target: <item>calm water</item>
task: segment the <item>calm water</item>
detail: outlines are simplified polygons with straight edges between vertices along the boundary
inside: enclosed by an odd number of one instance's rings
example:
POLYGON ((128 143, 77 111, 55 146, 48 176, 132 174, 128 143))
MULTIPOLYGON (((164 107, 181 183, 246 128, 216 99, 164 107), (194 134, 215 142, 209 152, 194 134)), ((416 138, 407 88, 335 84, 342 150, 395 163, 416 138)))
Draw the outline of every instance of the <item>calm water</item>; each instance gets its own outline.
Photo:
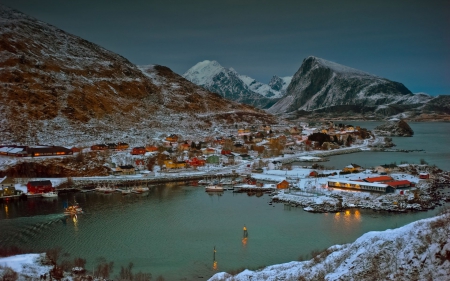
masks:
MULTIPOLYGON (((87 269, 92 269, 98 256, 115 262, 115 276, 121 267, 131 262, 135 263, 134 271, 150 272, 155 277, 162 275, 167 280, 199 280, 199 277, 208 278, 218 271, 228 271, 244 267, 251 268, 296 260, 301 256, 309 258, 310 251, 324 249, 332 245, 351 242, 368 231, 395 228, 417 220, 435 215, 440 210, 402 214, 380 213, 363 210, 355 210, 334 214, 311 214, 299 208, 290 208, 280 204, 269 205, 270 198, 267 194, 259 197, 225 191, 222 196, 206 194, 202 188, 180 184, 153 186, 146 195, 134 195, 83 193, 65 194, 55 199, 34 199, 0 203, 0 246, 12 245, 39 250, 59 246, 71 254, 70 258, 81 257, 88 259, 87 269), (77 223, 62 215, 64 202, 78 201, 86 213, 79 216, 77 223), (247 241, 242 240, 244 224, 248 227, 249 236, 247 241), (217 249, 216 257, 217 269, 213 268, 213 246, 217 249)), ((416 135, 411 138, 394 138, 397 148, 412 149, 425 149, 427 152, 399 153, 384 153, 364 152, 331 157, 325 165, 339 168, 352 163, 368 166, 405 161, 418 164, 421 159, 450 171, 450 150, 447 145, 450 134, 450 123, 410 123, 416 135)), ((351 122, 351 124, 372 129, 381 122, 351 122)))
POLYGON ((67 252, 71 254, 70 258, 83 257, 88 260, 88 269, 93 267, 98 256, 114 261, 116 270, 132 261, 136 271, 150 272, 155 277, 162 275, 167 280, 196 280, 200 277, 208 278, 216 272, 231 270, 244 267, 251 268, 296 260, 301 256, 307 257, 312 250, 323 249, 332 245, 351 242, 364 233, 373 230, 383 230, 400 226, 416 220, 434 215, 438 210, 397 215, 360 210, 355 210, 334 214, 310 214, 299 208, 287 207, 282 204, 269 205, 270 198, 267 194, 260 197, 224 191, 222 196, 206 194, 201 187, 181 185, 154 186, 147 195, 133 195, 84 193, 66 194, 55 199, 33 199, 0 204, 0 245, 13 245, 40 250, 51 247, 60 246, 67 252), (85 214, 79 215, 77 223, 62 215, 64 202, 75 200, 84 208, 85 214), (246 242, 242 240, 244 224, 248 227, 249 236, 246 242), (213 246, 216 250, 217 269, 213 268, 213 246))
MULTIPOLYGON (((433 164, 446 171, 450 170, 450 148, 449 144, 450 132, 450 123, 446 122, 431 122, 427 123, 419 122, 408 123, 415 133, 413 137, 392 137, 393 141, 396 145, 393 149, 419 150, 423 149, 425 151, 404 153, 405 152, 364 152, 327 157, 331 161, 319 163, 327 167, 334 167, 341 170, 344 166, 354 163, 367 168, 385 164, 395 163, 399 164, 403 162, 419 164, 422 158, 431 165, 433 164)), ((350 124, 356 126, 358 125, 371 130, 384 122, 363 122, 345 121, 340 123, 350 124)), ((297 163, 300 165, 311 165, 311 163, 297 163)))

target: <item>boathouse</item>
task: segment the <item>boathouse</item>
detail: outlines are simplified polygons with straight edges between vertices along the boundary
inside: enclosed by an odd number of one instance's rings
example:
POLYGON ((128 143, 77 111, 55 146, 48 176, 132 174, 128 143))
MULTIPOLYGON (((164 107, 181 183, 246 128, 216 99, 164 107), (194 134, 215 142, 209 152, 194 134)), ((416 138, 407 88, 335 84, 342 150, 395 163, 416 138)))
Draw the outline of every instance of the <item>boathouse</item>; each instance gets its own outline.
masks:
POLYGON ((419 175, 419 179, 429 179, 429 173, 420 173, 419 175))
POLYGON ((337 181, 333 180, 331 180, 327 182, 329 188, 334 188, 347 189, 363 191, 381 192, 386 193, 393 192, 396 190, 395 189, 387 184, 374 183, 355 181, 347 181, 341 180, 337 181))
POLYGON ((49 192, 54 191, 54 189, 50 180, 44 180, 42 181, 29 181, 27 184, 27 192, 32 194, 41 193, 45 193, 49 192))

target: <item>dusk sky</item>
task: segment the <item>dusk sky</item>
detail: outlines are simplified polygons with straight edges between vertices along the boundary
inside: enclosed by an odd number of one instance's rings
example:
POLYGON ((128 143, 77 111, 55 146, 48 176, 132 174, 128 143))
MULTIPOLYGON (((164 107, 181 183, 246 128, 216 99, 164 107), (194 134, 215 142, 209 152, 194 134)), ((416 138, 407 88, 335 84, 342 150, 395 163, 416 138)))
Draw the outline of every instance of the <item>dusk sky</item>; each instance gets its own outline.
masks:
POLYGON ((215 0, 129 1, 82 0, 72 1, 50 0, 0 0, 1 3, 90 41, 119 54, 138 65, 159 64, 167 66, 181 75, 198 62, 204 60, 215 60, 226 67, 232 67, 238 72, 267 83, 273 75, 292 76, 299 68, 304 58, 313 55, 402 83, 414 93, 425 92, 431 95, 450 94, 450 1, 418 1, 414 0, 402 1, 385 0, 369 1, 315 1, 215 0))

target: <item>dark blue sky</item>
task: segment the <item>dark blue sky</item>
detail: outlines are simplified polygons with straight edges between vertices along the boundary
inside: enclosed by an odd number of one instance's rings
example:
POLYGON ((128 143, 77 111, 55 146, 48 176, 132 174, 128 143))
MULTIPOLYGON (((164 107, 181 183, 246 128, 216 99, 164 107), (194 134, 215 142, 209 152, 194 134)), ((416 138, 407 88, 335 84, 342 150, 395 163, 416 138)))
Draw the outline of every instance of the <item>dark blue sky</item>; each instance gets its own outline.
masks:
POLYGON ((4 4, 100 45, 125 57, 135 64, 162 64, 181 74, 198 62, 206 59, 216 60, 224 66, 231 67, 266 84, 273 75, 290 76, 297 71, 305 57, 312 55, 355 68, 402 83, 413 92, 425 92, 432 95, 450 94, 450 1, 419 0, 397 1, 390 0, 364 1, 313 1, 221 0, 160 0, 132 1, 82 0, 72 1, 50 0, 0 0, 4 4))

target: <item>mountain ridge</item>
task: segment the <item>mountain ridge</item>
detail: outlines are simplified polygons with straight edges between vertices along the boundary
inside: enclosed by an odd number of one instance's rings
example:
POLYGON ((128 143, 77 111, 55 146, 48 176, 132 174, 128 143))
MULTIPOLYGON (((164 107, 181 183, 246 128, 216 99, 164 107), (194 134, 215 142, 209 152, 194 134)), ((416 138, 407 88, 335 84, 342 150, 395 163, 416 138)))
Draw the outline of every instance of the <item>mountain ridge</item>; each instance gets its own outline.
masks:
POLYGON ((291 77, 282 77, 274 76, 271 81, 272 85, 262 83, 246 75, 239 74, 232 68, 226 68, 220 65, 217 61, 205 60, 198 63, 185 72, 182 76, 190 81, 211 91, 218 93, 227 99, 254 106, 261 108, 268 108, 284 95, 286 88, 290 81, 291 77))

